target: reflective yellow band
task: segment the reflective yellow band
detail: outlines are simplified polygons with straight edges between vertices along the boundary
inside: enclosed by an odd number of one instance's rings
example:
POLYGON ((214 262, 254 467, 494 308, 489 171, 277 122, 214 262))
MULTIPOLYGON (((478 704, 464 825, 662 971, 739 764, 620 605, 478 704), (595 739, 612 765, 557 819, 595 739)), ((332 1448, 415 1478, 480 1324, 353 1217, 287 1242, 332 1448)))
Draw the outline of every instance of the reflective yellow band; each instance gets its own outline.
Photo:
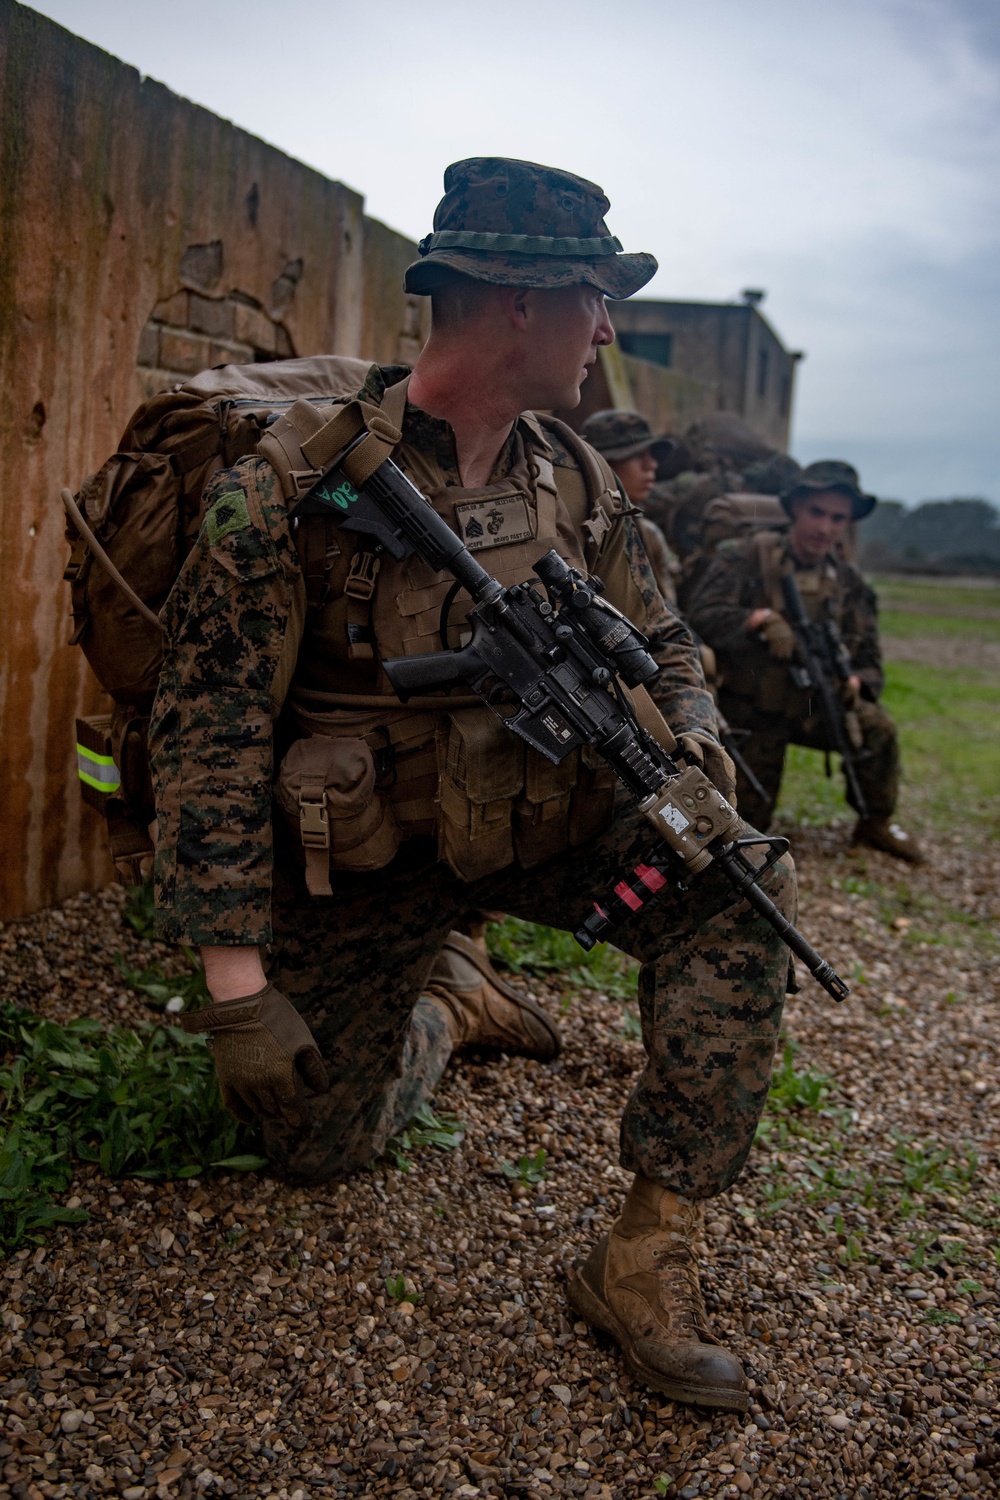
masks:
POLYGON ((110 794, 120 788, 120 775, 112 757, 96 753, 77 742, 78 779, 102 794, 110 794))

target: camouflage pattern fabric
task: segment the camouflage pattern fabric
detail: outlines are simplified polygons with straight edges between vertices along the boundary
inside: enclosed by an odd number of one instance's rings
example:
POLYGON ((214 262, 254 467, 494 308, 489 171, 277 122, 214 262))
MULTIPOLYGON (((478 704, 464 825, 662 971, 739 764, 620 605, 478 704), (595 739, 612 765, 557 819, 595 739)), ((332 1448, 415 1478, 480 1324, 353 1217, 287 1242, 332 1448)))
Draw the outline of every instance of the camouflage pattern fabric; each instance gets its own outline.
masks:
POLYGON ((662 529, 644 516, 636 517, 636 525, 643 544, 660 593, 664 600, 673 606, 677 605, 676 590, 676 577, 679 570, 679 561, 671 550, 662 529))
POLYGON ((650 451, 658 463, 669 461, 680 447, 678 440, 667 436, 655 436, 647 419, 641 413, 624 409, 615 408, 593 412, 581 426, 581 436, 609 461, 623 460, 650 451))
MULTIPOLYGON (((367 1164, 433 1091, 451 1051, 445 1023, 430 1003, 417 1000, 441 943, 472 902, 566 930, 575 930, 594 898, 650 852, 656 837, 634 805, 623 799, 613 827, 588 847, 526 873, 513 867, 477 883, 463 883, 434 858, 431 842, 413 841, 389 868, 372 875, 333 876, 333 899, 310 900, 292 859, 279 848, 274 888, 275 983, 296 1004, 315 1036, 333 1084, 329 1094, 311 1102, 312 1120, 303 1132, 268 1124, 267 1151, 278 1170, 298 1181, 327 1181, 367 1164)), ((618 944, 642 962, 639 995, 646 1063, 625 1110, 621 1131, 621 1164, 677 1192, 699 1199, 724 1191, 742 1171, 765 1101, 780 1024, 787 971, 787 952, 773 930, 743 903, 732 906, 729 884, 709 871, 687 894, 666 893, 620 933, 618 944)), ((768 876, 765 889, 794 920, 794 875, 787 860, 768 876)))
MULTIPOLYGON (((768 594, 752 538, 722 542, 688 603, 687 615, 693 630, 715 650, 724 687, 729 694, 736 693, 752 701, 757 694, 757 686, 773 661, 758 636, 746 633, 745 624, 748 614, 758 607, 774 607, 768 594)), ((880 697, 884 683, 875 594, 853 565, 831 554, 825 563, 836 571, 836 596, 834 616, 866 698, 874 702, 880 697)))
MULTIPOLYGON (((782 780, 786 747, 790 743, 821 750, 830 750, 818 715, 792 720, 781 714, 765 714, 753 708, 746 698, 723 691, 720 696, 720 709, 733 729, 750 729, 749 738, 740 742, 739 751, 769 796, 763 802, 737 767, 737 803, 742 813, 763 831, 769 827, 782 780)), ((862 701, 856 709, 866 757, 856 762, 855 771, 871 818, 889 818, 895 810, 899 785, 899 755, 897 730, 893 721, 880 705, 862 701)), ((858 811, 848 789, 847 802, 858 811)))
POLYGON ((861 520, 873 510, 878 502, 876 497, 862 492, 857 471, 848 463, 836 460, 820 460, 809 465, 790 478, 789 483, 780 490, 781 503, 791 516, 793 502, 808 495, 833 492, 846 495, 852 502, 852 516, 855 521, 861 520))
POLYGON ((598 185, 566 171, 516 159, 483 156, 451 164, 444 173, 445 194, 435 210, 432 232, 419 243, 420 259, 406 268, 404 290, 417 295, 428 294, 455 272, 478 280, 502 285, 540 288, 587 284, 616 299, 628 298, 653 277, 658 266, 654 256, 644 253, 626 254, 603 220, 611 204, 598 185))

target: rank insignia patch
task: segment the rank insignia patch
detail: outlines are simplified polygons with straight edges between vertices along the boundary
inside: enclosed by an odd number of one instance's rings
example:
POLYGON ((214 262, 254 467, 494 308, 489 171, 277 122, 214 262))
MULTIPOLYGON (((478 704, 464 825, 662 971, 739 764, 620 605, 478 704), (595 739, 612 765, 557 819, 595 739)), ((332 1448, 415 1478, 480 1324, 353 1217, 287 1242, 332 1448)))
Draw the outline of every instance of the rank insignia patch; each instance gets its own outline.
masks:
POLYGON ((456 504, 455 515, 461 538, 470 551, 475 552, 503 545, 530 540, 535 534, 527 501, 522 494, 510 493, 481 500, 456 504))

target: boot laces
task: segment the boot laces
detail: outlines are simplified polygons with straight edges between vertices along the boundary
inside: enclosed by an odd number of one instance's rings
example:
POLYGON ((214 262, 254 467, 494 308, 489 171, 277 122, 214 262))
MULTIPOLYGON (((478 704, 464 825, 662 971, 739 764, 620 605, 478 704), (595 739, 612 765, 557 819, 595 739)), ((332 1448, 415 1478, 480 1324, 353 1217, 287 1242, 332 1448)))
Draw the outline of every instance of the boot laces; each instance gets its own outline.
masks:
POLYGON ((652 1254, 659 1263, 660 1305, 671 1323, 683 1329, 690 1330, 695 1337, 703 1341, 711 1340, 696 1264, 689 1256, 678 1258, 665 1248, 656 1248, 652 1254))

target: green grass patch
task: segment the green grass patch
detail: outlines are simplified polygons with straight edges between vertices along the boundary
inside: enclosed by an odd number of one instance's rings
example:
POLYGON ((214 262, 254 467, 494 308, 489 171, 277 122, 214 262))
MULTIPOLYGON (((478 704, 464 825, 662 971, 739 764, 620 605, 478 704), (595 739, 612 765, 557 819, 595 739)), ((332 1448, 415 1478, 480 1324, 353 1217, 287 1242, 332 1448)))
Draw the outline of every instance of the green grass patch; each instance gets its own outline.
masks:
POLYGON ((433 1146, 440 1150, 452 1150, 460 1146, 464 1138, 466 1125, 459 1118, 445 1114, 439 1115, 425 1102, 401 1134, 387 1140, 384 1154, 398 1170, 405 1172, 413 1165, 409 1155, 414 1151, 433 1146))
POLYGON ((953 579, 937 579, 891 575, 873 575, 870 580, 876 591, 881 611, 892 610, 894 606, 935 615, 955 611, 994 611, 1000 620, 1000 584, 992 580, 960 581, 953 579))
POLYGON ((173 975, 167 975, 161 964, 155 962, 140 969, 130 969, 120 955, 116 955, 116 965, 127 983, 145 998, 154 1009, 165 1010, 169 1005, 172 1012, 202 1009, 210 1000, 203 967, 191 949, 185 947, 183 951, 191 966, 188 971, 173 975))
MULTIPOLYGON (((985 673, 969 670, 945 670, 903 661, 887 664, 884 705, 899 727, 903 768, 902 817, 915 813, 941 827, 979 830, 994 838, 999 830, 997 807, 1000 794, 1000 681, 985 673)), ((832 756, 833 778, 825 779, 823 753, 790 745, 778 811, 781 816, 801 826, 854 817, 844 797, 838 757, 832 756)))
POLYGON ((545 1149, 540 1147, 533 1155, 522 1155, 515 1164, 501 1159, 500 1168, 505 1177, 525 1187, 540 1184, 547 1176, 546 1164, 547 1156, 545 1149))
POLYGON ((558 972, 570 985, 603 993, 611 998, 631 1000, 637 993, 638 963, 610 945, 599 944, 589 953, 584 952, 570 933, 509 917, 503 923, 490 925, 487 932, 488 945, 493 958, 515 972, 543 975, 558 972))
POLYGON ((54 1222, 78 1222, 87 1215, 62 1209, 55 1200, 70 1186, 77 1163, 94 1163, 110 1178, 185 1179, 211 1169, 252 1170, 267 1164, 259 1152, 259 1130, 237 1123, 222 1106, 211 1055, 203 1038, 154 1023, 108 1029, 89 1017, 61 1025, 10 1005, 0 1007, 0 1115, 0 1251, 9 1251, 23 1242, 36 1240, 54 1222))
POLYGON ((889 609, 880 614, 880 629, 885 636, 900 639, 924 639, 936 637, 972 639, 989 642, 1000 642, 1000 616, 946 613, 932 613, 920 611, 898 611, 889 609))

